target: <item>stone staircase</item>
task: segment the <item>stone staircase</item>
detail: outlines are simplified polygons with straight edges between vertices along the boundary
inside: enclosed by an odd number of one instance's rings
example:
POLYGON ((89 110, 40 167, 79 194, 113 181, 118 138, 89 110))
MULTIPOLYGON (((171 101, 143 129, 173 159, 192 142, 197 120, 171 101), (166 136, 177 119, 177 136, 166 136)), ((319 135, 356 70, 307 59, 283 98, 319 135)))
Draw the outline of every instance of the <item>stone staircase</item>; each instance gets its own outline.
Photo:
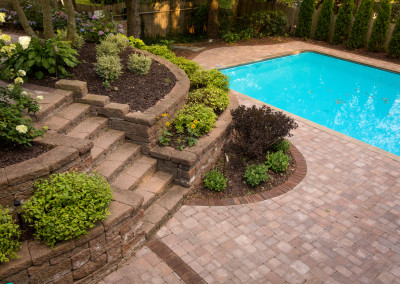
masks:
POLYGON ((90 104, 73 102, 72 91, 70 96, 60 96, 56 93, 65 91, 57 90, 53 93, 48 93, 44 98, 41 110, 36 118, 36 126, 47 126, 50 132, 54 132, 76 138, 92 140, 94 145, 91 151, 90 165, 86 170, 90 172, 98 172, 109 181, 114 190, 114 200, 126 198, 124 191, 132 191, 143 196, 144 200, 142 207, 145 211, 144 218, 144 229, 148 240, 168 218, 173 213, 178 209, 189 189, 173 184, 174 175, 157 169, 157 160, 142 154, 141 146, 133 143, 125 139, 125 132, 109 128, 108 118, 99 116, 92 116, 90 104))

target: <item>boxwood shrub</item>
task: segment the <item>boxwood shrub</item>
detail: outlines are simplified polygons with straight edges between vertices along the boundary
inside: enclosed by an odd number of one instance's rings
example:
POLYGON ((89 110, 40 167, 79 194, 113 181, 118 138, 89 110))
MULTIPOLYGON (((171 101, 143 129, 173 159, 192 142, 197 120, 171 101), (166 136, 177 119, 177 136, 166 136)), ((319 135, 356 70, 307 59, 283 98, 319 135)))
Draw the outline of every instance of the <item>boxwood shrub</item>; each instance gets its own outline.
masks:
POLYGON ((42 180, 34 184, 34 194, 23 206, 23 218, 29 225, 35 229, 35 236, 37 240, 42 241, 53 247, 56 243, 67 240, 73 239, 87 233, 87 229, 93 227, 97 221, 104 220, 109 213, 108 207, 112 199, 111 188, 109 184, 103 177, 98 174, 90 174, 74 172, 69 173, 55 174, 48 179, 42 180))
POLYGON ((364 46, 365 45, 370 21, 372 16, 373 9, 373 5, 374 1, 372 0, 363 0, 359 9, 356 16, 354 23, 352 27, 349 41, 348 46, 351 48, 356 49, 364 46))
POLYGON ((341 44, 345 42, 348 38, 350 29, 351 22, 353 15, 354 10, 355 8, 354 4, 354 0, 344 0, 341 5, 339 9, 338 15, 334 26, 334 31, 332 39, 332 42, 336 44, 341 44))
POLYGON ((391 9, 391 4, 389 0, 382 0, 380 3, 380 8, 376 19, 373 26, 372 33, 370 39, 368 43, 368 50, 373 51, 381 51, 384 49, 384 45, 386 40, 390 23, 391 9))
POLYGON ((0 204, 0 263, 7 262, 13 258, 17 257, 17 251, 21 248, 21 243, 19 242, 20 232, 19 226, 15 223, 10 212, 9 208, 3 208, 0 204))

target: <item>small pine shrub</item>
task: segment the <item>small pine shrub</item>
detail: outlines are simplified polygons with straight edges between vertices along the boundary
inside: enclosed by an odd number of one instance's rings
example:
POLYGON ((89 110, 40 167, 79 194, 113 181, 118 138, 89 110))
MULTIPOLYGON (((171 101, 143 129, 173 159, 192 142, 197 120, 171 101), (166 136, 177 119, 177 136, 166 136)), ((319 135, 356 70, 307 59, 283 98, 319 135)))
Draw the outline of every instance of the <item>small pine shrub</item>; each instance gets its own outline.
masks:
POLYGON ((228 92, 211 85, 205 88, 197 89, 189 93, 189 101, 198 104, 200 103, 212 108, 214 112, 219 113, 225 110, 229 104, 229 97, 228 92))
POLYGON ((151 57, 140 54, 141 55, 135 54, 131 54, 129 57, 127 65, 128 65, 128 70, 134 73, 136 73, 140 75, 144 75, 148 74, 149 71, 152 63, 152 61, 151 57))
MULTIPOLYGON (((83 36, 81 34, 77 33, 76 33, 73 41, 71 44, 72 47, 78 50, 80 50, 83 46, 85 44, 85 40, 83 36)), ((66 41, 67 34, 67 30, 63 29, 64 30, 57 30, 57 38, 61 41, 66 41)))
POLYGON ((96 51, 97 57, 110 56, 118 56, 120 52, 118 45, 114 42, 107 41, 103 41, 98 45, 96 47, 96 51))
POLYGON ((87 233, 87 229, 93 227, 97 221, 104 220, 109 213, 108 207, 112 199, 112 190, 109 184, 103 177, 98 174, 88 174, 84 173, 70 172, 71 173, 54 174, 48 179, 40 181, 34 184, 34 194, 23 206, 23 217, 35 230, 35 238, 53 247, 59 242, 76 238, 87 233))
POLYGON ((324 41, 328 39, 329 34, 331 26, 332 19, 333 13, 334 1, 332 0, 324 0, 318 19, 316 29, 314 35, 315 40, 320 40, 324 41))
POLYGON ((332 39, 332 42, 336 44, 341 44, 345 42, 348 38, 350 29, 351 22, 353 15, 354 10, 355 8, 354 4, 354 0, 344 0, 341 5, 339 9, 338 15, 334 26, 334 31, 332 39))
POLYGON ((371 37, 368 43, 368 50, 373 51, 382 51, 384 48, 384 46, 388 32, 390 22, 391 10, 391 5, 390 0, 383 0, 380 2, 380 6, 378 14, 373 26, 371 37))
POLYGON ((9 208, 3 208, 0 204, 0 263, 8 262, 14 258, 18 256, 16 252, 20 249, 21 245, 19 241, 20 233, 21 233, 18 225, 14 221, 11 214, 9 208))
POLYGON ((282 140, 285 136, 291 136, 290 131, 298 127, 294 120, 281 112, 277 112, 268 107, 264 106, 260 108, 253 106, 248 108, 242 105, 236 109, 231 111, 233 119, 233 141, 234 145, 249 157, 256 157, 260 158, 264 156, 267 151, 278 141, 282 140))
POLYGON ((203 180, 205 187, 211 190, 220 192, 226 189, 227 185, 227 180, 222 173, 217 170, 214 169, 209 172, 205 174, 205 178, 203 180))
POLYGON ((123 52, 128 45, 129 40, 128 39, 124 34, 120 34, 108 34, 106 38, 102 41, 105 42, 110 42, 116 44, 118 48, 119 52, 119 53, 123 52))
POLYGON ((372 16, 374 0, 363 0, 360 7, 358 11, 352 28, 348 45, 351 48, 356 49, 364 46, 365 45, 370 21, 372 16))
POLYGON ((267 181, 269 179, 269 175, 267 174, 268 168, 266 165, 262 164, 257 164, 259 165, 253 164, 255 165, 248 165, 245 172, 244 176, 246 183, 247 183, 252 186, 256 186, 263 182, 267 181))
POLYGON ((277 173, 284 172, 288 168, 290 160, 290 158, 288 155, 281 151, 276 151, 278 152, 272 153, 268 152, 266 156, 266 162, 265 162, 268 168, 277 173))
POLYGON ((389 55, 400 58, 400 17, 398 17, 396 23, 393 33, 388 46, 388 51, 387 51, 389 55))
POLYGON ((122 67, 120 58, 117 56, 109 55, 107 56, 103 56, 97 57, 97 62, 95 63, 96 71, 97 74, 106 81, 112 81, 118 79, 119 77, 122 73, 122 67))
POLYGON ((297 27, 296 30, 296 36, 302 38, 309 38, 311 34, 312 23, 314 10, 314 0, 303 0, 301 4, 300 9, 297 27))
POLYGON ((282 151, 283 153, 287 153, 289 151, 290 147, 290 143, 287 139, 283 139, 273 145, 273 149, 276 151, 282 151))

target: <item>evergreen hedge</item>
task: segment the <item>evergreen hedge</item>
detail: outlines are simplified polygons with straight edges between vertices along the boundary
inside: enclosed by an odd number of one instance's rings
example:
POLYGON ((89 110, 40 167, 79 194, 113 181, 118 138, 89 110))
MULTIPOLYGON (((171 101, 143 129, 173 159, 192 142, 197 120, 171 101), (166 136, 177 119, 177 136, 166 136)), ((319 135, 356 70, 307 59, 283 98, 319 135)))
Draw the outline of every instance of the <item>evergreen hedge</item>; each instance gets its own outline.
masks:
POLYGON ((368 30, 369 25, 373 10, 374 0, 363 0, 360 7, 358 11, 352 28, 348 45, 351 48, 356 49, 365 46, 368 30))
POLYGON ((319 40, 327 40, 329 35, 332 20, 333 12, 334 1, 332 0, 324 0, 324 1, 322 5, 321 11, 318 18, 317 25, 314 35, 314 39, 319 40))
POLYGON ((390 41, 388 47, 387 53, 392 56, 400 58, 400 15, 397 19, 395 27, 390 41))
POLYGON ((368 50, 373 51, 380 51, 384 50, 384 46, 388 32, 390 21, 391 11, 391 7, 390 0, 382 0, 379 10, 378 15, 374 23, 372 32, 371 37, 368 44, 368 50))
POLYGON ((339 9, 338 15, 334 26, 334 31, 332 39, 332 42, 336 44, 341 44, 345 42, 348 38, 350 29, 351 21, 353 16, 354 8, 355 10, 354 0, 344 0, 341 5, 339 9))
POLYGON ((296 30, 296 36, 299 37, 306 38, 310 37, 311 33, 312 24, 314 9, 314 0, 303 0, 303 2, 301 3, 299 15, 298 22, 296 30))

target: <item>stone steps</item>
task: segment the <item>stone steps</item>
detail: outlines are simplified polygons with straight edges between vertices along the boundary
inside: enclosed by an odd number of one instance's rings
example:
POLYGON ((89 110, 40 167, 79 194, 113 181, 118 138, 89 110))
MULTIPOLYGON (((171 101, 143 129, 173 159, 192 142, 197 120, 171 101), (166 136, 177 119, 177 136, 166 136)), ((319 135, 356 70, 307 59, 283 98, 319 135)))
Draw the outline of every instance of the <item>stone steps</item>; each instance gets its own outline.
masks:
MULTIPOLYGON (((39 101, 40 107, 41 105, 41 110, 32 118, 33 122, 37 122, 41 120, 44 120, 54 112, 63 107, 72 103, 73 101, 73 93, 69 91, 58 90, 53 92, 43 94, 43 100, 39 101)), ((42 94, 36 91, 34 97, 42 94)))
POLYGON ((84 120, 72 129, 67 133, 67 136, 84 139, 88 139, 92 140, 96 137, 98 136, 101 131, 106 129, 108 124, 108 119, 103 117, 90 117, 85 120, 84 120))
POLYGON ((119 145, 125 140, 125 132, 111 129, 106 129, 100 133, 98 137, 93 140, 94 145, 91 150, 92 162, 92 167, 94 167, 98 164, 110 153, 119 145))

